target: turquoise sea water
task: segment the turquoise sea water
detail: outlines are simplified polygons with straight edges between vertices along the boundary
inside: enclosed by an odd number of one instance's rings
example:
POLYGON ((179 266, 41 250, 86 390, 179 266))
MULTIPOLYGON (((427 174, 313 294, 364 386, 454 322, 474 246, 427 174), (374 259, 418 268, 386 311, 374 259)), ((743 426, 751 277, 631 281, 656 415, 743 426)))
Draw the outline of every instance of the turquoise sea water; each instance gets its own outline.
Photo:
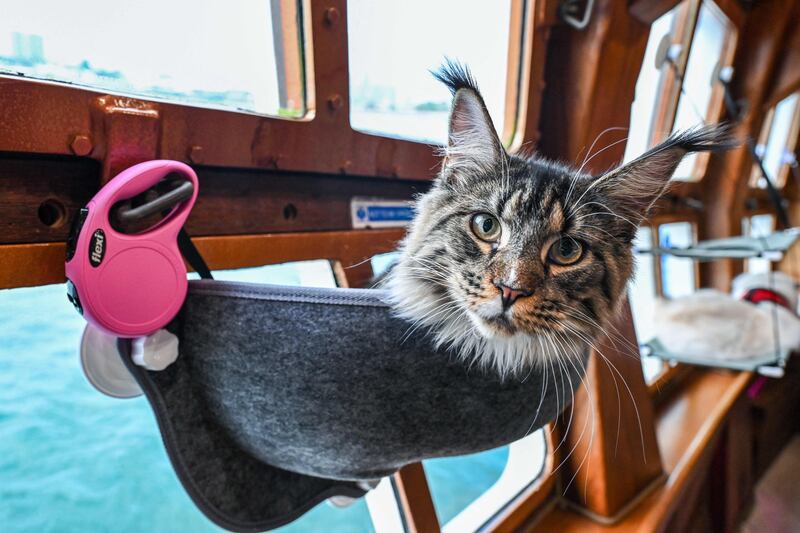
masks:
MULTIPOLYGON (((167 459, 153 415, 145 399, 118 400, 107 397, 94 390, 83 377, 78 356, 78 345, 84 322, 67 301, 63 285, 0 291, 0 532, 191 532, 220 531, 197 510, 179 483, 167 459)), ((425 466, 440 521, 445 523, 496 481, 506 463, 506 447, 472 456, 425 461, 425 466)), ((325 502, 280 532, 361 532, 373 530, 365 502, 359 501, 347 509, 335 509, 325 502)), ((298 285, 303 279, 289 265, 235 272, 226 277, 298 285)))

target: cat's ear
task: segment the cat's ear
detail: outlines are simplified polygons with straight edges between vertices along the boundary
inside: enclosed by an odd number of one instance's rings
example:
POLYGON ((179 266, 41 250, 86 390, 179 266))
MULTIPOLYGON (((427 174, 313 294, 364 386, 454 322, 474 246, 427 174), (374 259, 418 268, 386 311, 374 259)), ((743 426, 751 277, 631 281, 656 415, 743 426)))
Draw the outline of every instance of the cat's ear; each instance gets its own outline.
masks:
POLYGON ((448 144, 444 151, 445 156, 442 175, 448 180, 494 170, 504 155, 504 149, 495 129, 477 85, 468 68, 456 62, 448 60, 439 70, 433 73, 437 79, 447 85, 453 95, 453 99, 449 122, 448 144))
POLYGON ((596 188, 631 220, 638 223, 646 216, 653 205, 669 187, 670 179, 684 156, 694 152, 727 150, 740 144, 730 134, 730 129, 723 125, 712 125, 676 133, 661 143, 637 158, 598 177, 589 187, 596 188))

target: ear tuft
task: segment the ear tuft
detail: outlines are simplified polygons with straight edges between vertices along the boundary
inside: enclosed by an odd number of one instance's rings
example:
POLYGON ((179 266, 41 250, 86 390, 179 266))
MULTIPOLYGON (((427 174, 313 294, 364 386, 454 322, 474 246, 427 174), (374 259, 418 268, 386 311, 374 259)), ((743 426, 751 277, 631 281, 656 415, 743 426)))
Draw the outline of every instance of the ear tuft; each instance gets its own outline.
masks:
POLYGON ((671 148, 679 148, 688 153, 708 151, 722 151, 734 148, 742 144, 732 134, 731 127, 727 124, 718 124, 692 128, 680 132, 676 132, 671 135, 663 142, 641 156, 640 159, 657 150, 667 150, 671 148))
POLYGON ((595 187, 615 202, 631 216, 640 220, 646 216, 653 205, 667 191, 672 176, 683 157, 689 153, 707 151, 719 151, 731 149, 741 144, 731 134, 730 128, 726 125, 710 125, 674 133, 663 142, 632 161, 600 176, 589 187, 595 187))
POLYGON ((469 68, 457 61, 446 58, 445 61, 439 69, 435 71, 431 71, 431 74, 439 81, 447 86, 453 96, 461 89, 468 89, 480 95, 480 92, 476 82, 469 68))
POLYGON ((442 173, 448 180, 461 179, 466 175, 492 171, 501 160, 505 153, 477 85, 468 67, 448 59, 439 70, 433 73, 434 77, 446 85, 453 95, 453 99, 449 123, 448 144, 444 151, 445 159, 442 173))

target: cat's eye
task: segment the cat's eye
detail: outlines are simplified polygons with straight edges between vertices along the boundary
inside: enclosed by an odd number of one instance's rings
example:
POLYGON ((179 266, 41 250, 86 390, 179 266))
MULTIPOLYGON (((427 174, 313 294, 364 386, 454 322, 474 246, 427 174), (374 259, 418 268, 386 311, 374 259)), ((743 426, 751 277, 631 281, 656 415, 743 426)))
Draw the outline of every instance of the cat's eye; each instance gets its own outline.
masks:
POLYGON ((471 228, 474 234, 481 240, 489 242, 495 242, 499 240, 501 233, 501 226, 499 220, 495 217, 486 213, 480 213, 473 216, 471 220, 471 228))
POLYGON ((574 264, 582 258, 583 254, 583 247, 580 242, 570 237, 561 237, 552 244, 548 252, 547 257, 551 262, 561 266, 566 266, 574 264))

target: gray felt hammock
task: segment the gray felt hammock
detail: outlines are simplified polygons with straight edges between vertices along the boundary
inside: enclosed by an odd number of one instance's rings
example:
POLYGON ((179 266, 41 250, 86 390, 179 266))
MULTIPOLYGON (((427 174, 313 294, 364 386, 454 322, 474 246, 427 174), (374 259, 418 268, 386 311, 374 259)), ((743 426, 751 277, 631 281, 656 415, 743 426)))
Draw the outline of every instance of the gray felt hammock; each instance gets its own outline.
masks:
POLYGON ((383 291, 354 289, 308 289, 203 280, 191 282, 184 308, 170 327, 181 341, 178 360, 165 370, 153 373, 129 362, 130 342, 122 340, 118 344, 124 363, 134 375, 153 408, 169 456, 181 482, 200 509, 215 523, 233 531, 260 531, 284 525, 333 495, 360 496, 365 493, 357 481, 381 478, 410 463, 429 458, 477 452, 513 442, 555 418, 568 403, 581 378, 575 365, 554 384, 553 375, 536 368, 523 379, 500 380, 489 371, 469 367, 444 350, 436 352, 423 332, 405 339, 410 324, 392 316, 383 291))

